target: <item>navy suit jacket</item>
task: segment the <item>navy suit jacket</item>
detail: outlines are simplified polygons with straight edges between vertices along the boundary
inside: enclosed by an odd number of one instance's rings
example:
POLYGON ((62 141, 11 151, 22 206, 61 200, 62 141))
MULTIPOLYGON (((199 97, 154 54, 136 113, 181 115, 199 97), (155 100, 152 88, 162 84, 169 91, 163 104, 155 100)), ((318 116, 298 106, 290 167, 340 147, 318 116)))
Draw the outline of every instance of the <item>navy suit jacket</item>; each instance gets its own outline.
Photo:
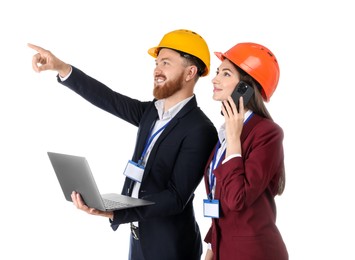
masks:
MULTIPOLYGON (((136 208, 114 211, 114 218, 110 225, 115 231, 120 224, 139 221, 139 232, 142 249, 146 260, 157 259, 195 260, 200 259, 202 252, 202 243, 199 228, 195 219, 193 205, 194 191, 202 179, 205 165, 212 150, 217 140, 217 132, 212 123, 197 105, 196 97, 193 97, 170 122, 158 138, 147 161, 138 197, 154 201, 154 205, 136 208)), ((158 116, 154 101, 142 102, 118 93, 74 67, 69 78, 61 83, 71 89, 96 106, 138 127, 136 144, 132 160, 137 162, 141 155, 150 130, 158 116)), ((121 194, 130 195, 133 181, 126 177, 121 194)))

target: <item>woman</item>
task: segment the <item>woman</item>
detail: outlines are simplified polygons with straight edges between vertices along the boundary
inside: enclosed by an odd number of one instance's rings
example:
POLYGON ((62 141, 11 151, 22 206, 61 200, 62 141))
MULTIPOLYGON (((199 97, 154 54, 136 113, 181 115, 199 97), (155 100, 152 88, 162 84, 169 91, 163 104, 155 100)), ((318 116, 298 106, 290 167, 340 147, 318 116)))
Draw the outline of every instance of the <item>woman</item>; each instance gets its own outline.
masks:
POLYGON ((206 189, 208 197, 204 202, 205 216, 212 217, 212 224, 205 238, 208 248, 205 260, 288 260, 288 252, 276 225, 276 214, 275 195, 282 195, 285 185, 285 178, 283 144, 283 130, 272 119, 264 103, 269 101, 277 86, 279 78, 279 67, 276 59, 270 50, 260 44, 252 43, 239 43, 224 53, 214 53, 222 61, 212 82, 214 87, 213 99, 222 102, 221 110, 225 120, 219 131, 219 141, 211 155, 206 167, 205 178, 206 189), (246 105, 242 96, 234 102, 231 95, 239 82, 244 82, 255 91, 246 105))

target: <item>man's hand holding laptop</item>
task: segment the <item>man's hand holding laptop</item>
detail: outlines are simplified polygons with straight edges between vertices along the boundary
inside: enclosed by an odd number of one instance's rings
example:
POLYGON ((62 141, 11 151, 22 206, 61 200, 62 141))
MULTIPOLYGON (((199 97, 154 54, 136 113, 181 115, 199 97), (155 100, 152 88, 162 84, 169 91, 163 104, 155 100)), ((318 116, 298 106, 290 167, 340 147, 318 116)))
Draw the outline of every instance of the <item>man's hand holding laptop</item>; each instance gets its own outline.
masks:
POLYGON ((96 215, 106 217, 111 219, 112 220, 114 216, 113 212, 111 211, 101 211, 94 208, 91 208, 86 205, 82 199, 80 194, 77 192, 73 191, 71 195, 71 199, 72 199, 74 205, 79 209, 87 213, 92 215, 96 215))

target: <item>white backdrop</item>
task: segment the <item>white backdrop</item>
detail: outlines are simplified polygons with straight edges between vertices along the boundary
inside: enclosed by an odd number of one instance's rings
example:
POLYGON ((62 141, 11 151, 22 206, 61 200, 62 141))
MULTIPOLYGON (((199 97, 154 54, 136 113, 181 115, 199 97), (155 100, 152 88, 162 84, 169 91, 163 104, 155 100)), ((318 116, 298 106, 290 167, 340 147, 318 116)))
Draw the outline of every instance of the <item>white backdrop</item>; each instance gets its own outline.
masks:
MULTIPOLYGON (((0 234, 1 242, 0 259, 95 259, 126 259, 128 249, 129 225, 123 225, 114 233, 110 228, 107 219, 84 214, 64 199, 46 153, 52 151, 86 156, 97 180, 101 192, 120 191, 124 180, 122 172, 133 151, 136 134, 135 128, 88 103, 74 93, 58 84, 54 72, 35 73, 30 65, 34 51, 26 47, 28 42, 47 48, 64 61, 76 66, 119 92, 144 100, 152 100, 152 92, 154 59, 147 54, 148 48, 155 46, 166 32, 182 28, 194 30, 203 36, 208 43, 211 51, 225 51, 238 42, 253 41, 266 45, 274 52, 280 63, 281 76, 278 88, 267 105, 276 122, 283 127, 285 134, 284 142, 287 183, 284 195, 277 198, 278 214, 277 222, 292 260, 337 259, 355 259, 352 236, 355 231, 354 219, 353 158, 354 137, 353 116, 353 62, 355 55, 353 28, 355 22, 351 1, 284 1, 280 0, 232 1, 164 1, 160 0, 120 1, 64 0, 55 2, 40 0, 14 0, 0 2, 1 52, 0 75, 0 199, 1 203, 0 234)), ((212 100, 212 80, 219 62, 213 54, 211 60, 211 74, 199 81, 196 92, 200 106, 218 127, 222 124, 218 103, 212 100)), ((202 215, 202 200, 205 196, 204 187, 200 184, 195 197, 196 215, 203 238, 211 222, 202 215)))

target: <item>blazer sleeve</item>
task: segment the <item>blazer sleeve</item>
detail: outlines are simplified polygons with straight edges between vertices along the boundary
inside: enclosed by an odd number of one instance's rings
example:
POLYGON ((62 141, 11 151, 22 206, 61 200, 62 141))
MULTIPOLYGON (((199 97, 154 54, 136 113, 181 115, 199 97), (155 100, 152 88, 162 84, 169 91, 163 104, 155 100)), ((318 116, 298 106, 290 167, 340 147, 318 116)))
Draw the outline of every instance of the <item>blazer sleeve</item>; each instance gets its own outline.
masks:
POLYGON ((283 148, 283 131, 279 126, 270 120, 264 120, 257 124, 242 144, 243 156, 234 158, 225 163, 218 166, 214 172, 216 177, 216 190, 223 191, 223 196, 220 198, 227 207, 231 210, 239 211, 253 204, 267 188, 271 188, 272 191, 276 191, 274 187, 269 186, 279 184, 274 180, 278 178, 282 168, 284 159, 283 148))
POLYGON ((210 227, 204 239, 204 242, 208 243, 212 243, 212 227, 210 227))

